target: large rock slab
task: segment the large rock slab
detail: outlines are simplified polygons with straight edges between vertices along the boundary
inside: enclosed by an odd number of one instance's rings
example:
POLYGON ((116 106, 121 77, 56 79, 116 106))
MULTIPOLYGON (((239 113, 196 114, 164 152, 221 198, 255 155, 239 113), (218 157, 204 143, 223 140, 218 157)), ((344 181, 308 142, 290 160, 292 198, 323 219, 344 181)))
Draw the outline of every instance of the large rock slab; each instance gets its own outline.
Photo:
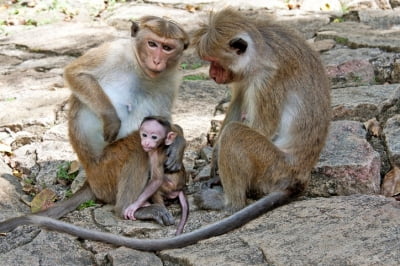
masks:
POLYGON ((344 22, 340 23, 332 23, 321 28, 321 31, 317 33, 317 39, 335 39, 338 43, 343 44, 352 48, 361 48, 365 47, 374 48, 379 48, 385 51, 392 52, 400 52, 400 29, 396 28, 390 29, 374 29, 370 26, 361 23, 351 22, 344 22))
POLYGON ((337 121, 331 123, 329 135, 324 149, 321 154, 320 159, 314 169, 307 193, 307 194, 321 196, 358 194, 356 193, 370 194, 379 193, 380 189, 380 165, 381 165, 379 153, 375 151, 366 139, 366 132, 362 123, 353 121, 337 121))
MULTIPOLYGON (((89 251, 82 249, 79 242, 75 238, 57 233, 58 232, 49 232, 44 230, 39 233, 33 234, 31 235, 32 239, 23 245, 6 252, 2 250, 2 244, 0 241, 0 251, 1 249, 0 260, 2 265, 29 265, 33 266, 46 265, 93 265, 93 254, 89 251)), ((10 237, 15 236, 10 234, 6 237, 10 237)), ((4 241, 4 237, 0 240, 4 241)), ((14 241, 9 239, 9 242, 14 241)))
POLYGON ((349 120, 366 121, 372 118, 376 117, 381 121, 385 121, 387 118, 400 111, 400 84, 394 84, 392 85, 381 85, 367 86, 351 87, 332 90, 331 94, 332 98, 333 120, 349 120))
MULTIPOLYGON (((8 43, 23 47, 31 51, 53 54, 66 55, 79 55, 90 48, 97 46, 103 42, 112 40, 118 36, 117 31, 112 27, 105 25, 97 25, 81 23, 60 23, 42 26, 18 33, 7 38, 0 39, 0 43, 8 43)), ((129 38, 131 35, 127 32, 125 37, 129 38)))
POLYGON ((228 235, 203 241, 195 245, 180 249, 164 251, 160 253, 163 260, 174 264, 207 265, 223 264, 228 265, 393 265, 400 260, 400 256, 397 245, 399 240, 398 225, 397 221, 400 217, 400 203, 381 196, 353 195, 327 198, 316 198, 293 202, 262 216, 228 235))

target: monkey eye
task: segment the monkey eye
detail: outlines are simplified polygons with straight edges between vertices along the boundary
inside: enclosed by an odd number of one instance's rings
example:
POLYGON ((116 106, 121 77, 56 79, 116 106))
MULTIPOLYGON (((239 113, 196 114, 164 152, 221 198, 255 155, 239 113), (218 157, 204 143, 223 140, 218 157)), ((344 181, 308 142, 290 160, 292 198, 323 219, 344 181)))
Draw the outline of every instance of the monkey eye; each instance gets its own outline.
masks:
POLYGON ((141 136, 145 138, 147 137, 147 134, 146 133, 142 133, 141 136))
POLYGON ((167 45, 164 45, 162 46, 163 50, 168 51, 170 51, 174 49, 172 47, 167 45))
POLYGON ((153 135, 150 137, 154 140, 157 140, 158 138, 158 136, 154 135, 153 135))
POLYGON ((148 41, 148 46, 151 47, 157 47, 157 43, 153 41, 148 41))

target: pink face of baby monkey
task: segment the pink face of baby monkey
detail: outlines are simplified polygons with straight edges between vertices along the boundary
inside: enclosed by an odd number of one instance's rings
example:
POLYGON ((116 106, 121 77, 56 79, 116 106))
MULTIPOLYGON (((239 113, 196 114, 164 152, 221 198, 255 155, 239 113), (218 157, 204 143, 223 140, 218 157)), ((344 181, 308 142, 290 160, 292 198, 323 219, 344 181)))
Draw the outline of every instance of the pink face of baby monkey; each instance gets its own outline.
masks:
POLYGON ((156 120, 148 120, 143 123, 140 128, 141 145, 146 152, 149 152, 157 148, 164 143, 166 145, 172 144, 175 138, 176 134, 173 132, 167 132, 167 129, 156 120))

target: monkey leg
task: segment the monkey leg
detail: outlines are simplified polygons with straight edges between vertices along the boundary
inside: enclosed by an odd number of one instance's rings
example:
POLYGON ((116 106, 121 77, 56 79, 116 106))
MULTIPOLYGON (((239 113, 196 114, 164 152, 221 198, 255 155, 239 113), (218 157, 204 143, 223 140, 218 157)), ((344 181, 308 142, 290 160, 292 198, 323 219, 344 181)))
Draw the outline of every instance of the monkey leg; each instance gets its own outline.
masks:
MULTIPOLYGON (((149 173, 148 155, 143 150, 140 145, 136 145, 136 147, 130 150, 130 154, 121 170, 121 173, 118 179, 118 189, 116 197, 115 212, 118 216, 123 217, 125 209, 131 204, 136 201, 144 189, 148 181, 149 173)), ((154 204, 149 206, 138 209, 135 213, 135 218, 143 220, 153 220, 162 225, 171 225, 175 223, 173 217, 165 206, 156 204, 154 204)))
POLYGON ((157 222, 158 224, 166 226, 174 225, 175 223, 174 217, 172 215, 165 206, 166 205, 160 204, 152 204, 152 205, 140 208, 135 212, 135 218, 141 220, 153 220, 157 222))
POLYGON ((255 191, 264 195, 277 188, 277 183, 283 178, 291 173, 284 173, 291 167, 286 163, 284 153, 265 137, 254 130, 238 122, 231 122, 226 125, 221 133, 220 138, 218 157, 219 172, 224 193, 209 189, 201 192, 200 201, 200 207, 204 207, 208 209, 220 209, 225 208, 231 212, 239 210, 246 206, 247 193, 251 191, 255 191))

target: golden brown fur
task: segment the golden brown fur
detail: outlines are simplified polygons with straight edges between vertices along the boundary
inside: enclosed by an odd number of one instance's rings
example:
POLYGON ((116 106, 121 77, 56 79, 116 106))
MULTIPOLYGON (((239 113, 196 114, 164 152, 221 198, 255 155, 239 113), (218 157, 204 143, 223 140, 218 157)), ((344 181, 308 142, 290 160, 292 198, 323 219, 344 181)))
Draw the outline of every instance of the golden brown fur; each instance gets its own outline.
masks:
POLYGON ((272 19, 254 20, 231 9, 227 9, 211 17, 208 25, 203 25, 195 35, 194 42, 201 57, 211 62, 210 72, 217 83, 231 83, 232 99, 223 124, 213 159, 213 175, 218 168, 225 194, 225 203, 217 202, 213 192, 204 192, 199 204, 206 208, 220 208, 225 206, 233 210, 242 209, 246 204, 246 194, 253 192, 263 195, 279 190, 289 190, 296 194, 304 189, 308 182, 312 168, 318 160, 320 152, 324 145, 330 119, 329 83, 319 57, 306 43, 303 39, 291 30, 276 23, 272 19))

